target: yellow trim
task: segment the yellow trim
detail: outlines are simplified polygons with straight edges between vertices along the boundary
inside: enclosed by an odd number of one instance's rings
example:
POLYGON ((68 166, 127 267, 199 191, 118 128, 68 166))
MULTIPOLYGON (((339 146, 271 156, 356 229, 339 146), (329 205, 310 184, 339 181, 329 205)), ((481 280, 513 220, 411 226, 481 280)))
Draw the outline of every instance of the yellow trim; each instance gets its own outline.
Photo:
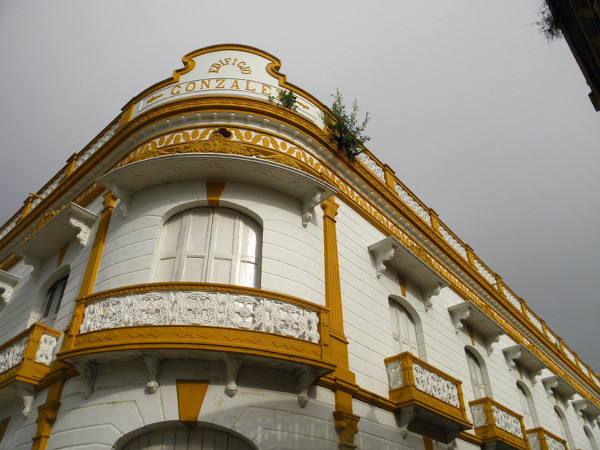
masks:
POLYGON ((206 393, 210 381, 198 380, 183 380, 177 379, 176 382, 177 395, 179 419, 182 423, 192 426, 196 424, 206 393))
POLYGON ((399 274, 397 274, 397 276, 399 284, 401 291, 402 296, 406 297, 406 280, 399 274))
POLYGON ((101 216, 100 221, 95 237, 93 245, 78 296, 80 298, 91 294, 95 281, 105 241, 107 234, 110 221, 116 200, 115 196, 109 192, 104 195, 104 209, 101 216))
POLYGON ((219 205, 220 198, 225 188, 226 182, 206 182, 207 190, 207 201, 209 206, 214 207, 218 207, 219 205))
POLYGON ((11 417, 5 417, 0 423, 0 443, 1 443, 7 428, 10 421, 11 417))
POLYGON ((26 337, 28 338, 22 361, 12 368, 0 373, 0 389, 16 382, 24 382, 37 386, 50 369, 47 365, 35 361, 35 357, 37 352, 42 335, 47 334, 59 338, 62 333, 47 326, 36 322, 26 330, 20 333, 0 346, 0 351, 4 350, 26 337))
POLYGON ((424 447, 425 450, 433 450, 433 441, 430 439, 423 437, 424 447))
MULTIPOLYGON (((584 390, 591 401, 597 403, 596 397, 590 398, 587 392, 600 393, 600 388, 592 377, 586 372, 591 370, 572 352, 577 362, 572 362, 563 349, 555 349, 550 339, 536 328, 526 316, 528 311, 520 311, 516 314, 512 305, 503 294, 503 287, 496 282, 496 288, 484 280, 471 262, 460 257, 448 243, 441 238, 437 216, 414 196, 415 200, 429 212, 431 219, 431 228, 426 224, 409 208, 400 200, 390 185, 389 179, 383 183, 359 163, 350 164, 342 159, 340 163, 346 166, 356 174, 381 197, 396 208, 422 234, 445 253, 449 259, 465 272, 537 338, 546 343, 546 351, 554 352, 566 366, 587 381, 589 385, 585 386, 564 371, 549 358, 543 356, 542 359, 556 372, 584 390)), ((310 136, 315 142, 335 154, 321 129, 308 120, 282 108, 260 100, 240 99, 232 100, 225 97, 207 97, 201 103, 197 102, 198 98, 183 100, 179 103, 173 102, 140 115, 132 121, 122 125, 115 136, 91 159, 100 160, 139 126, 188 110, 192 111, 196 107, 215 110, 232 109, 227 105, 234 105, 236 111, 250 111, 254 114, 266 115, 290 123, 310 136)), ((85 172, 81 169, 60 183, 58 187, 29 215, 26 205, 9 220, 9 224, 21 215, 23 219, 2 239, 2 243, 7 243, 35 220, 45 208, 63 195, 90 170, 93 164, 89 160, 85 165, 85 172)), ((191 68, 185 60, 197 54, 227 48, 253 51, 248 47, 232 45, 210 47, 191 53, 184 58, 185 67, 176 73, 183 73, 191 68)), ((469 288, 456 279, 453 283, 453 288, 460 294, 471 300, 488 305, 469 288)), ((513 326, 511 337, 518 336, 517 341, 529 347, 531 343, 513 326)), ((273 62, 271 69, 275 72, 279 71, 280 61, 264 52, 254 49, 257 54, 267 55, 273 62)), ((364 215, 359 203, 366 201, 360 197, 358 201, 350 198, 350 205, 364 215)), ((2 262, 2 267, 10 266, 15 260, 10 256, 2 262)), ((68 169, 68 163, 65 170, 61 170, 40 192, 68 169)), ((78 154, 83 154, 98 139, 96 138, 78 154)), ((390 220, 381 211, 377 211, 377 216, 390 220)), ((396 178, 391 180, 401 185, 410 193, 410 191, 396 178)), ((102 131, 100 135, 117 122, 115 120, 102 131)), ((377 157, 371 156, 376 163, 380 164, 377 157)), ((444 227, 449 233, 455 236, 445 225, 444 227)), ((369 218, 373 223, 378 221, 373 218, 369 218)), ((151 91, 154 87, 143 92, 140 97, 147 91, 151 91)), ((127 104, 124 110, 132 106, 127 104)), ((340 197, 346 199, 343 193, 340 197)))
POLYGON ((483 405, 485 419, 486 419, 485 425, 474 428, 476 436, 482 439, 483 444, 491 442, 501 442, 519 450, 529 450, 526 430, 523 421, 523 417, 510 409, 488 397, 483 398, 469 402, 469 406, 472 407, 479 404, 483 405), (493 405, 519 420, 521 427, 523 437, 522 439, 505 431, 497 426, 495 420, 493 410, 493 405))
POLYGON ((538 440, 540 444, 540 450, 549 450, 550 448, 548 445, 546 436, 549 436, 563 445, 564 450, 568 450, 567 444, 566 440, 563 439, 553 434, 541 427, 536 428, 527 430, 527 435, 534 433, 537 435, 538 440))
POLYGON ((60 267, 60 266, 62 263, 65 255, 68 248, 69 242, 62 247, 58 256, 57 261, 56 267, 60 267))

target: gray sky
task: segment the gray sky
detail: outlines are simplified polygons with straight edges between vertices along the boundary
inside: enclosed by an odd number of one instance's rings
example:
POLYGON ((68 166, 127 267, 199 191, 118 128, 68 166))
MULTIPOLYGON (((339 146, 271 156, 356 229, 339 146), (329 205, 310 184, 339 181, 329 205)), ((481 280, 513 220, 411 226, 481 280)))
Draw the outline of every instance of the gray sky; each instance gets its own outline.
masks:
POLYGON ((53 1, 4 0, 0 5, 0 135, 2 139, 0 173, 0 222, 4 223, 22 204, 29 192, 36 191, 58 171, 70 155, 80 150, 116 116, 131 97, 181 67, 181 56, 197 48, 220 43, 240 43, 255 46, 280 57, 287 79, 330 105, 330 94, 339 87, 349 104, 354 97, 371 116, 369 149, 395 170, 397 175, 494 271, 598 373, 600 369, 600 347, 597 343, 600 318, 600 278, 598 269, 600 213, 598 165, 600 161, 600 117, 587 98, 589 90, 564 40, 548 45, 534 25, 540 0, 478 0, 310 1, 296 2, 268 1, 53 1))

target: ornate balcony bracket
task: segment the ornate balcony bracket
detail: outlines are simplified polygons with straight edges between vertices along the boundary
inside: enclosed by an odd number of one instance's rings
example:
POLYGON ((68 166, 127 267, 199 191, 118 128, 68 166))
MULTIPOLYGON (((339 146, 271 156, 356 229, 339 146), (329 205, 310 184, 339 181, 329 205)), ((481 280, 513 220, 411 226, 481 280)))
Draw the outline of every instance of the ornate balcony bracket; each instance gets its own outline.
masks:
POLYGON ((100 177, 96 182, 112 192, 120 201, 119 209, 123 215, 127 216, 133 194, 149 188, 171 182, 175 179, 180 181, 217 180, 249 183, 282 193, 296 199, 302 204, 302 223, 305 228, 314 216, 314 207, 329 198, 337 192, 337 188, 314 175, 278 162, 247 156, 226 154, 224 149, 223 153, 190 153, 168 154, 135 161, 119 167, 100 177))
POLYGON ((159 384, 158 377, 160 372, 161 364, 161 360, 157 355, 148 353, 141 356, 148 373, 148 379, 145 390, 147 394, 152 394, 156 393, 160 385, 159 384))
POLYGON ((69 242, 72 238, 76 238, 79 245, 83 248, 87 244, 91 228, 96 219, 97 215, 80 206, 70 202, 62 210, 52 212, 43 217, 14 253, 23 258, 24 262, 34 268, 32 275, 36 280, 44 259, 69 242))
POLYGON ((71 361, 74 366, 75 366, 81 377, 85 387, 83 394, 84 398, 89 398, 93 392, 96 379, 97 369, 96 363, 90 361, 82 360, 71 361))
POLYGON ((526 371, 533 385, 535 384, 543 369, 547 368, 546 364, 542 361, 529 350, 521 344, 519 344, 503 349, 503 351, 510 369, 515 370, 521 369, 526 371))
POLYGON ((226 382, 225 393, 230 397, 235 396, 238 390, 237 383, 237 379, 242 362, 240 358, 226 356, 222 358, 222 360, 225 366, 225 372, 226 382))
POLYGON ((542 382, 548 396, 552 397, 554 393, 560 397, 565 404, 568 404, 574 397, 577 392, 577 390, 561 377, 557 375, 542 378, 542 382))
POLYGON ((25 418, 28 418, 31 412, 33 403, 36 396, 36 392, 33 386, 28 384, 22 383, 18 383, 12 386, 14 391, 21 399, 23 403, 24 407, 22 413, 25 418))
POLYGON ((417 406, 410 406, 408 407, 402 408, 398 414, 396 414, 397 420, 397 424, 400 430, 401 435, 403 439, 407 438, 409 433, 408 431, 408 427, 415 417, 417 412, 417 406))
POLYGON ((306 228, 314 216, 315 212, 314 208, 320 204, 324 201, 325 193, 322 189, 316 189, 316 190, 302 199, 302 225, 306 228))
POLYGON ((311 386, 316 380, 320 376, 321 372, 315 370, 308 367, 303 367, 297 370, 295 374, 298 381, 298 403, 301 408, 305 408, 308 403, 309 399, 308 395, 308 391, 311 386))
POLYGON ((500 337, 507 332, 493 320, 481 309, 471 302, 467 301, 447 308, 450 314, 457 334, 465 324, 476 333, 483 337, 488 355, 492 354, 493 348, 493 344, 499 342, 500 337))
POLYGON ((6 305, 10 300, 12 293, 20 278, 6 271, 0 270, 0 300, 6 305))
POLYGON ((593 403, 587 399, 579 399, 581 400, 576 400, 571 403, 578 417, 583 417, 585 416, 588 421, 593 424, 600 416, 600 409, 593 403))
POLYGON ((438 295, 441 289, 449 285, 446 280, 427 264, 431 257, 425 252, 415 253, 410 249, 405 246, 393 236, 390 236, 368 247, 368 249, 373 256, 375 265, 377 278, 380 278, 383 272, 388 266, 420 287, 423 295, 425 310, 428 311, 432 305, 432 298, 438 295))

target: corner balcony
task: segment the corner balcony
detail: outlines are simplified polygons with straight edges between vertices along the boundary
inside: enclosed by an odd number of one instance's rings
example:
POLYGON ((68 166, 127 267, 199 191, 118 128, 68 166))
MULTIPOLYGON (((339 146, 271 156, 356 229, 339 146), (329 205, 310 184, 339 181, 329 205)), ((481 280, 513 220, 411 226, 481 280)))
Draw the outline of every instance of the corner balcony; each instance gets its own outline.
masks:
POLYGON ((53 352, 60 336, 61 332, 39 323, 35 323, 29 328, 0 346, 0 401, 19 396, 24 404, 23 414, 27 417, 31 410, 31 405, 35 396, 35 388, 49 371, 53 356, 53 352))
POLYGON ((453 378, 436 368, 417 358, 407 351, 384 360, 388 375, 391 400, 396 403, 396 413, 402 435, 405 439, 408 435, 408 430, 443 443, 447 444, 453 441, 461 431, 471 428, 471 424, 467 419, 461 387, 461 381, 453 378))
POLYGON ((488 397, 469 402, 473 418, 475 433, 477 437, 481 438, 484 446, 488 444, 497 449, 513 449, 524 450, 529 448, 527 441, 527 437, 523 423, 522 416, 512 411, 488 397))
POLYGON ((329 310, 319 305, 285 295, 253 288, 205 283, 178 283, 136 285, 98 293, 78 300, 71 325, 59 357, 75 366, 86 384, 85 396, 89 396, 93 390, 96 369, 100 364, 137 359, 142 359, 148 371, 147 392, 154 393, 158 388, 158 376, 161 361, 168 359, 195 359, 215 362, 223 366, 227 382, 226 393, 232 397, 237 391, 236 379, 240 368, 245 363, 285 370, 298 380, 299 404, 303 407, 307 401, 307 390, 316 378, 334 370, 335 366, 329 357, 329 310))
POLYGON ((568 450, 565 440, 562 439, 540 427, 538 428, 527 430, 527 434, 529 445, 532 450, 568 450))

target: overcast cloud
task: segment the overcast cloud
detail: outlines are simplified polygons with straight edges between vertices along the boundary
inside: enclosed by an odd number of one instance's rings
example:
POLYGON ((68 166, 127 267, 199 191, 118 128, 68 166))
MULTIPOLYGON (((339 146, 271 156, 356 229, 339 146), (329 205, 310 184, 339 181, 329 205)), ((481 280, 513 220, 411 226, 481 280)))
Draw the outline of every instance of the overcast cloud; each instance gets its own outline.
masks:
POLYGON ((596 373, 600 372, 600 348, 598 341, 600 276, 598 268, 600 216, 598 168, 599 164, 600 118, 587 98, 589 90, 565 41, 548 44, 531 24, 537 20, 538 0, 443 0, 256 2, 140 1, 42 1, 4 0, 0 5, 0 153, 0 222, 4 223, 21 206, 29 192, 35 192, 59 170, 70 155, 79 151, 115 117, 130 98, 181 67, 181 56, 200 47, 221 43, 240 43, 255 46, 280 57, 287 79, 330 105, 330 94, 339 88, 349 102, 357 97, 362 110, 371 114, 369 150, 395 169, 397 175, 494 271, 545 320, 596 373))

